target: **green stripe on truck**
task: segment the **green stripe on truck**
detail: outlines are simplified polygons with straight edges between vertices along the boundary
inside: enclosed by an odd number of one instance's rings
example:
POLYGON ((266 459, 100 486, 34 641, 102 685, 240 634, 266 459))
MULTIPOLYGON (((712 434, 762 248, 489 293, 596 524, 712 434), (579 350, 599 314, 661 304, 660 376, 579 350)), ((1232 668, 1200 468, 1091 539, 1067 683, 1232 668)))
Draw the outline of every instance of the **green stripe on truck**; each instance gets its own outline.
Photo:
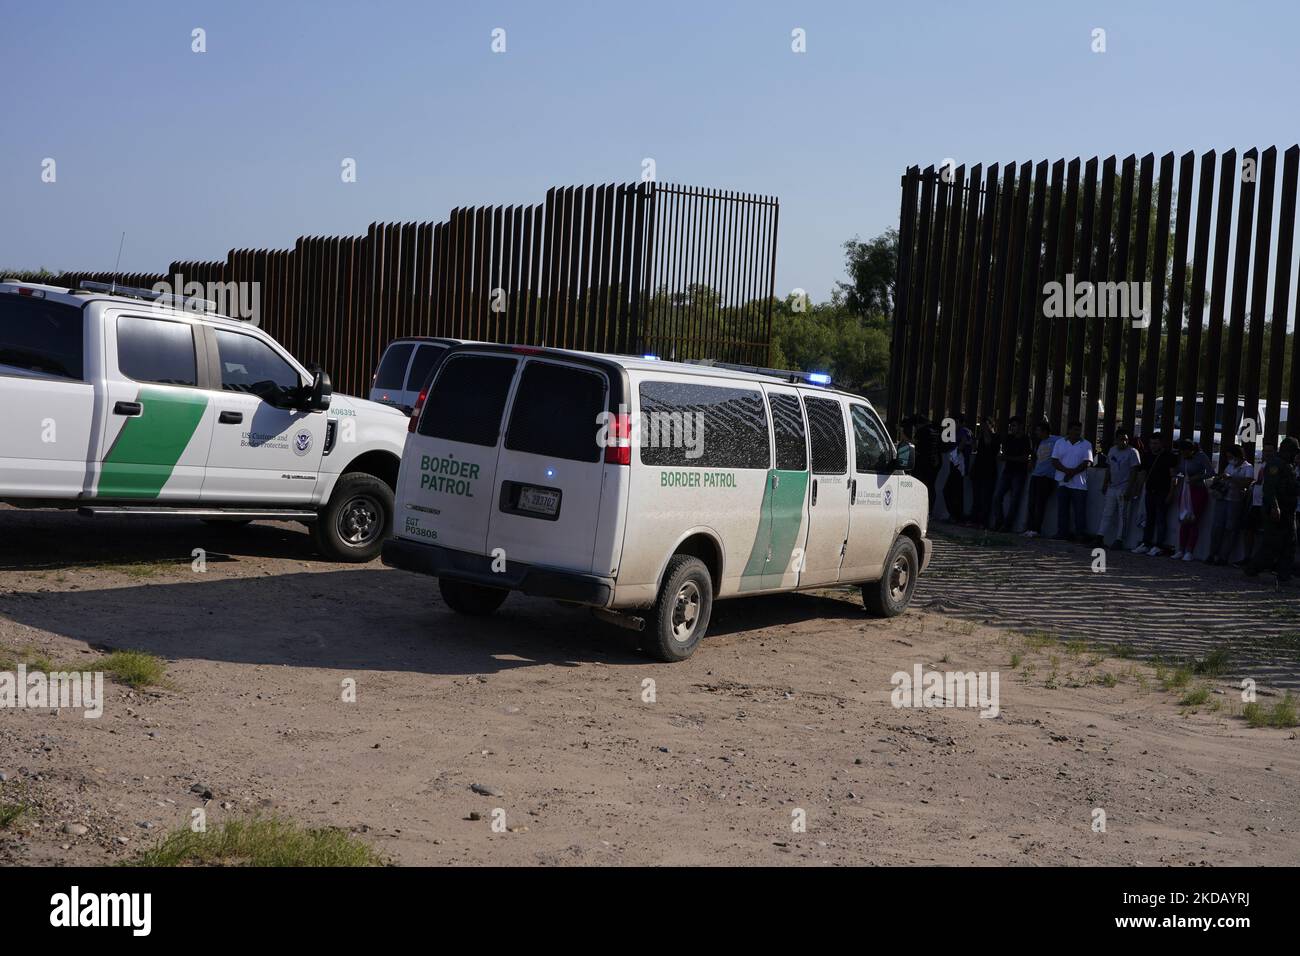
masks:
POLYGON ((203 417, 208 404, 208 398, 201 392, 167 391, 142 387, 137 400, 144 406, 141 416, 127 419, 104 461, 98 484, 97 496, 105 498, 156 498, 168 480, 203 417))

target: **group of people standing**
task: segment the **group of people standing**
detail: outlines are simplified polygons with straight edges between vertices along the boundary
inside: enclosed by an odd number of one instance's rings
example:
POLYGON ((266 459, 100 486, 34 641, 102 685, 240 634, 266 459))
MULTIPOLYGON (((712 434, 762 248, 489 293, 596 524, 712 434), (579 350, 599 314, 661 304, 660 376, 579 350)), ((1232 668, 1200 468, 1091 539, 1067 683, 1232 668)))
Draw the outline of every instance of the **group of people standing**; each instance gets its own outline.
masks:
POLYGON ((1036 423, 1029 435, 1020 416, 1010 417, 1001 430, 991 415, 980 417, 973 432, 960 414, 940 427, 917 415, 903 420, 903 440, 912 445, 913 474, 927 485, 933 510, 940 476, 948 466, 942 492, 949 522, 1010 532, 1027 490, 1028 504, 1024 537, 1040 537, 1052 497, 1056 495, 1056 538, 1118 549, 1125 545, 1132 513, 1143 531, 1133 553, 1192 561, 1205 525, 1210 535, 1206 564, 1228 564, 1240 542, 1245 556, 1235 563, 1251 576, 1272 570, 1283 583, 1292 577, 1300 520, 1296 437, 1264 445, 1261 463, 1256 467, 1253 446, 1227 445, 1216 467, 1198 444, 1187 438, 1170 442, 1159 432, 1145 441, 1118 427, 1108 450, 1098 455, 1079 421, 1070 422, 1064 435, 1056 435, 1046 420, 1036 423), (1099 525, 1094 532, 1088 524, 1089 483, 1099 482, 1103 504, 1099 525), (1168 513, 1175 505, 1178 519, 1176 541, 1168 533, 1168 513), (967 481, 972 492, 972 508, 966 509, 967 481))

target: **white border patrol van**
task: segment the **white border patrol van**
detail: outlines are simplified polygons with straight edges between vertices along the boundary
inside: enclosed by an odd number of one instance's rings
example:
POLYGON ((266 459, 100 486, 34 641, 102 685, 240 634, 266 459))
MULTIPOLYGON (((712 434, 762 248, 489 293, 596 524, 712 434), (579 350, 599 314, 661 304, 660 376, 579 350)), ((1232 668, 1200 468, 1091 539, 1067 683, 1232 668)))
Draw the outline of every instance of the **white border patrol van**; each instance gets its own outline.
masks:
POLYGON ((885 427, 869 402, 857 396, 757 371, 529 347, 475 344, 454 347, 443 355, 414 415, 398 479, 393 536, 383 546, 386 565, 438 576, 445 603, 462 614, 493 613, 511 590, 592 606, 601 617, 643 632, 644 649, 665 662, 689 658, 706 632, 714 599, 849 584, 861 586, 865 607, 879 616, 893 616, 907 608, 918 575, 929 563, 926 488, 903 471, 885 427))

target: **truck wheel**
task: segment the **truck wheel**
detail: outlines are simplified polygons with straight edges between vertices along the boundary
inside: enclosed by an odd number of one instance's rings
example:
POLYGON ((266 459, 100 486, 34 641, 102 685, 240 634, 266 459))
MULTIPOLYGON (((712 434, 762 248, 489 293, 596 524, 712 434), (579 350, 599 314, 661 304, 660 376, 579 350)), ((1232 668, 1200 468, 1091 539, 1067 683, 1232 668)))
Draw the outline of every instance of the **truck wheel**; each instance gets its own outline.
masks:
POLYGON ((861 584, 864 606, 872 615, 886 618, 895 616, 903 612, 909 605, 919 572, 919 561, 915 544, 907 536, 899 536, 895 541, 885 561, 884 572, 880 580, 861 584))
POLYGON ((318 510, 318 520, 311 525, 312 538, 318 550, 329 560, 358 563, 370 561, 379 555, 383 541, 391 531, 394 508, 394 494, 392 489, 380 479, 366 473, 348 473, 340 477, 327 504, 318 510))
POLYGON ((711 575, 703 562, 696 557, 678 554, 668 564, 656 603, 648 616, 642 643, 643 648, 650 656, 665 662, 682 661, 692 656, 706 631, 710 620, 713 596, 711 575))
POLYGON ((447 578, 439 578, 439 589, 445 603, 453 610, 461 614, 478 617, 490 615, 500 607, 508 595, 508 590, 490 587, 447 578))

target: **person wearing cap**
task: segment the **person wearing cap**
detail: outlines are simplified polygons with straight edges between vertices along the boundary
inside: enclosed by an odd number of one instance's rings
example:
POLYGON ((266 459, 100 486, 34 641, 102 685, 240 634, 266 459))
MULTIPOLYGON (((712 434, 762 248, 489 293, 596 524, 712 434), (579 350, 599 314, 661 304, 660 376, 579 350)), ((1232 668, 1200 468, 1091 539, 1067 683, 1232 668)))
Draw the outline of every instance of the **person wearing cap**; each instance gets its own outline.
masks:
POLYGON ((1289 583, 1293 570, 1296 535, 1294 514, 1297 507, 1297 481, 1295 465, 1300 442, 1294 437, 1287 437, 1279 443, 1276 454, 1263 465, 1264 479, 1262 483, 1263 513, 1263 542, 1259 552, 1244 571, 1248 576, 1256 576, 1263 570, 1274 570, 1279 584, 1289 583))

